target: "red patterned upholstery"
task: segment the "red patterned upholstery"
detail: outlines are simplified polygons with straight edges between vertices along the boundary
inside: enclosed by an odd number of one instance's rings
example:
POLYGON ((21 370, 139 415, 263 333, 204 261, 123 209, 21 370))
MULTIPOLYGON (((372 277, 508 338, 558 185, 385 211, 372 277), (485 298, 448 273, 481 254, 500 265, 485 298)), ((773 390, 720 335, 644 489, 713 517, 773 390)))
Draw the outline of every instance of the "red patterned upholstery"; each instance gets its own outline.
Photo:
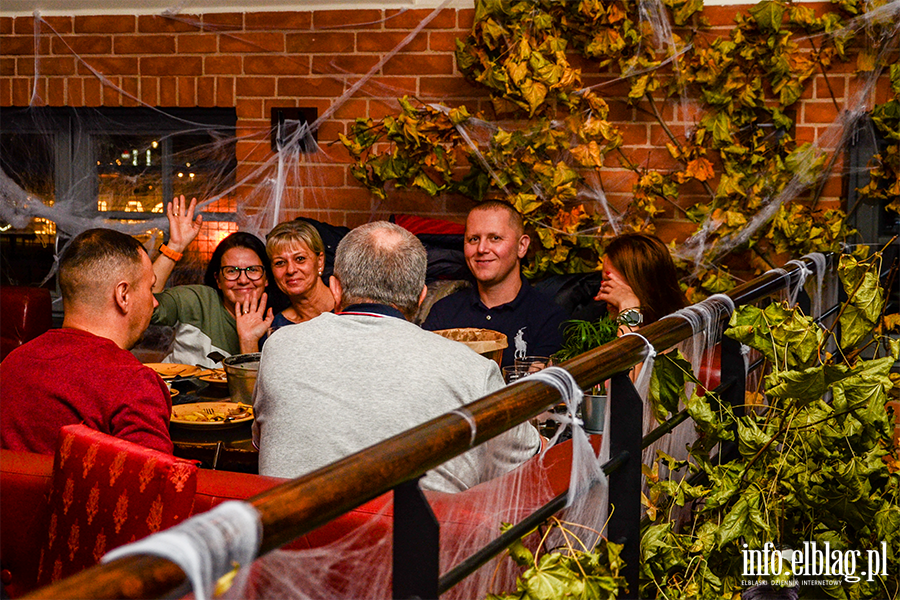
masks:
POLYGON ((0 361, 14 349, 50 329, 52 325, 52 310, 50 293, 47 289, 30 287, 0 286, 0 340, 0 361))
POLYGON ((82 425, 74 425, 61 428, 54 462, 53 477, 48 503, 49 511, 45 527, 46 535, 38 564, 37 584, 43 585, 71 575, 97 563, 107 551, 178 523, 190 515, 197 486, 197 468, 196 464, 101 433, 82 425))

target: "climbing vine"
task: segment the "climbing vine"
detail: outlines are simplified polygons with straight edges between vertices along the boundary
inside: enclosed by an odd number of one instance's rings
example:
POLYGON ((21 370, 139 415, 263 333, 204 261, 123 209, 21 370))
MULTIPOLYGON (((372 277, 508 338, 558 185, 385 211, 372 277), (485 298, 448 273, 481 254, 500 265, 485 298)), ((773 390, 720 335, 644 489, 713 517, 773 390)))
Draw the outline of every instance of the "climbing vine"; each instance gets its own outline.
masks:
MULTIPOLYGON (((468 37, 457 41, 457 65, 466 77, 489 92, 492 114, 473 114, 467 106, 445 107, 402 98, 400 112, 380 120, 360 119, 342 140, 354 159, 353 175, 380 198, 392 187, 422 191, 432 197, 443 193, 461 194, 474 200, 499 199, 512 203, 526 218, 536 238, 528 276, 595 270, 607 238, 617 231, 655 231, 659 218, 677 216, 695 224, 693 261, 697 264, 689 293, 692 298, 732 287, 729 265, 771 268, 783 255, 838 249, 851 232, 842 209, 818 207, 822 177, 835 165, 835 152, 799 138, 795 124, 798 101, 811 87, 815 74, 826 75, 836 61, 848 62, 855 53, 861 77, 889 67, 894 98, 872 111, 878 128, 896 126, 899 96, 896 52, 878 52, 869 28, 845 27, 849 18, 865 12, 859 0, 842 0, 821 12, 780 0, 764 0, 737 17, 728 35, 715 34, 704 20, 701 0, 664 0, 663 5, 633 1, 476 0, 474 24, 468 37), (625 147, 623 131, 611 120, 603 89, 607 82, 625 86, 626 103, 658 124, 671 164, 662 168, 625 147), (612 174, 625 169, 633 183, 631 200, 623 205, 598 203, 612 174), (660 36, 660 22, 651 26, 654 10, 668 11, 676 30, 670 37, 660 36)), ((875 159, 872 182, 862 193, 885 196, 897 206, 897 139, 875 159)))

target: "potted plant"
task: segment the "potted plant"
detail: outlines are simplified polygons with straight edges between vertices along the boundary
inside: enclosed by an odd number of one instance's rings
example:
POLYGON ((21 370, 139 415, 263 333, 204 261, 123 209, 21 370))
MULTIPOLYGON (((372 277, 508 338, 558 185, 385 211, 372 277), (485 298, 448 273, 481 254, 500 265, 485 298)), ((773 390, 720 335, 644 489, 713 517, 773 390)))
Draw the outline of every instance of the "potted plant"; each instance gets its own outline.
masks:
MULTIPOLYGON (((570 320, 565 323, 563 347, 553 355, 554 362, 559 363, 573 358, 616 339, 618 327, 617 323, 610 317, 606 316, 592 322, 584 320, 570 320)), ((585 430, 591 433, 602 433, 605 408, 607 401, 605 386, 602 382, 590 390, 586 390, 581 407, 581 417, 584 422, 585 430)))

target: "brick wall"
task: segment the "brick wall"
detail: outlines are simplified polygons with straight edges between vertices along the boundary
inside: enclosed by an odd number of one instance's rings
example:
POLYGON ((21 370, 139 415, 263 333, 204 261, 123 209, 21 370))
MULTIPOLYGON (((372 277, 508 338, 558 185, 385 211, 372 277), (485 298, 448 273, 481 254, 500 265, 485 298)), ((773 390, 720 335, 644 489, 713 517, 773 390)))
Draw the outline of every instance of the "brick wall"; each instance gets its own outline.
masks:
MULTIPOLYGON (((239 135, 268 130, 270 107, 315 106, 321 115, 353 84, 409 33, 431 11, 355 10, 345 11, 279 12, 162 16, 100 16, 47 17, 41 25, 38 95, 44 105, 77 107, 149 105, 163 107, 236 107, 239 135), (101 73, 110 85, 105 85, 95 73, 101 73)), ((430 101, 469 105, 470 109, 488 109, 485 95, 465 81, 456 69, 453 53, 455 40, 468 32, 473 16, 472 10, 445 10, 321 126, 318 135, 325 154, 309 160, 308 171, 292 189, 291 212, 350 226, 399 211, 461 219, 471 204, 466 198, 445 197, 432 200, 417 194, 394 193, 386 203, 376 203, 348 172, 346 153, 337 140, 357 117, 379 117, 397 110, 396 98, 406 94, 430 101)), ((0 18, 0 107, 28 105, 32 96, 35 40, 33 18, 0 18)), ((627 106, 621 99, 626 87, 616 84, 603 88, 634 162, 651 165, 669 162, 662 130, 646 112, 627 106)), ((840 101, 850 96, 855 79, 850 65, 840 65, 829 75, 830 91, 820 75, 798 107, 796 135, 802 141, 815 141, 838 115, 830 94, 840 101)), ((612 163, 603 181, 612 202, 623 204, 629 199, 634 175, 612 163)), ((238 144, 239 177, 253 172, 260 162, 272 158, 267 144, 241 140, 238 144)), ((727 33, 737 7, 709 7, 704 11, 711 24, 727 33)), ((842 178, 836 177, 827 185, 823 206, 838 205, 845 194, 842 178)), ((668 207, 669 235, 687 232, 688 226, 668 207)), ((682 108, 667 103, 664 108, 676 129, 684 116, 682 108)), ((880 102, 889 96, 885 77, 877 93, 880 102)), ((694 200, 686 193, 682 205, 694 200)), ((598 82, 586 76, 587 85, 598 82)))

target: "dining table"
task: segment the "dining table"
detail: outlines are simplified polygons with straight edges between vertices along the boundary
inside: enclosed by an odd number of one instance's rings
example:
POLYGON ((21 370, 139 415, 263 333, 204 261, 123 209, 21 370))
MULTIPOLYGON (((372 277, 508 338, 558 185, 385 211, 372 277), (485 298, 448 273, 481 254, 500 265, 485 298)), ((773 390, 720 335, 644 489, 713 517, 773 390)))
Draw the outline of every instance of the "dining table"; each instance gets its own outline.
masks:
POLYGON ((174 456, 199 461, 202 468, 258 474, 258 450, 252 445, 252 418, 207 422, 189 422, 185 419, 176 418, 176 414, 184 414, 207 407, 213 407, 217 410, 236 410, 239 404, 231 398, 226 380, 207 377, 209 370, 196 369, 192 371, 187 369, 173 377, 160 373, 169 387, 172 396, 173 414, 169 429, 174 448, 174 456))

